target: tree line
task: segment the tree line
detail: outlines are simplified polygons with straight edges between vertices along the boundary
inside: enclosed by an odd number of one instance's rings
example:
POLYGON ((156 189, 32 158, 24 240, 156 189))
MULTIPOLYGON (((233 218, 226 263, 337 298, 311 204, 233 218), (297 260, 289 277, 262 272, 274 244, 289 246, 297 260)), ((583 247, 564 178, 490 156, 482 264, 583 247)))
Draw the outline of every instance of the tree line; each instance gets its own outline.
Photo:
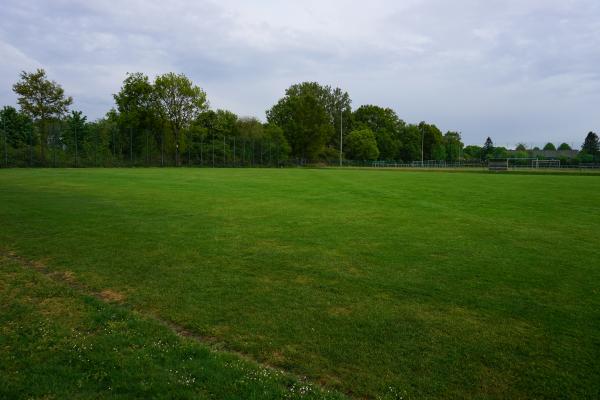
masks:
MULTIPOLYGON (((373 105, 363 105, 353 110, 349 94, 341 89, 309 81, 289 86, 282 98, 267 111, 265 124, 253 117, 240 117, 228 110, 210 108, 206 92, 183 74, 165 73, 152 80, 141 72, 127 74, 118 93, 113 95, 115 104, 102 118, 90 122, 81 111, 71 109, 73 100, 57 82, 49 80, 43 68, 32 72, 22 72, 13 87, 19 108, 5 106, 0 112, 0 121, 4 142, 4 165, 54 166, 117 165, 283 165, 287 163, 328 162, 347 160, 391 160, 403 162, 416 162, 433 160, 449 162, 480 161, 490 158, 507 158, 509 149, 494 146, 490 137, 482 146, 465 146, 459 132, 448 131, 444 133, 433 124, 422 122, 416 124, 406 123, 392 109, 373 105)), ((578 156, 583 163, 599 161, 598 135, 590 131, 578 156)), ((544 150, 557 150, 552 143, 548 143, 544 150)), ((563 142, 558 150, 569 150, 569 146, 563 142)), ((533 149, 516 148, 525 155, 533 149)))

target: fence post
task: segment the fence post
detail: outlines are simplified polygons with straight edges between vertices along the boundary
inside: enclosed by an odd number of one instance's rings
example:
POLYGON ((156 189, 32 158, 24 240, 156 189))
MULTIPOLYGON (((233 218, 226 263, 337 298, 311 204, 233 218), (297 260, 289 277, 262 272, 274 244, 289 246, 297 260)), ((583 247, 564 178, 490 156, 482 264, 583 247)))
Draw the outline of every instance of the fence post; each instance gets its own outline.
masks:
POLYGON ((57 139, 60 134, 60 131, 57 135, 56 129, 56 125, 54 125, 53 134, 53 144, 52 149, 53 149, 52 153, 53 159, 53 167, 56 168, 56 149, 58 140, 57 139))
POLYGON ((8 167, 8 156, 7 143, 7 139, 8 133, 6 129, 6 114, 4 114, 3 117, 3 124, 4 144, 4 151, 5 167, 8 167))
POLYGON ((111 129, 112 143, 112 164, 114 165, 115 154, 116 152, 115 133, 115 127, 112 123, 111 125, 111 129))
POLYGON ((130 167, 134 166, 133 165, 133 150, 132 152, 133 144, 133 140, 132 129, 131 126, 129 130, 130 132, 130 167))
POLYGON ((161 128, 161 167, 164 167, 164 126, 162 130, 161 128))
POLYGON ((75 167, 78 167, 78 151, 77 128, 78 127, 74 126, 75 145, 75 167))
POLYGON ((100 128, 96 127, 96 132, 95 149, 94 154, 95 162, 95 166, 98 167, 98 159, 97 154, 98 156, 99 137, 99 129, 100 128))

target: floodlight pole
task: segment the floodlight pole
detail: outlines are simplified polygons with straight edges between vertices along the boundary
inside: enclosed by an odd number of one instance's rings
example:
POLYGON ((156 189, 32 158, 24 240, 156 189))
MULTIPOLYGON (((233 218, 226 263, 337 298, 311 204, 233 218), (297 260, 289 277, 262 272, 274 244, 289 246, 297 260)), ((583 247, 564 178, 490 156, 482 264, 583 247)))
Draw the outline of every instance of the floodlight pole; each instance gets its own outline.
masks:
POLYGON ((133 141, 132 130, 131 125, 129 131, 130 135, 130 166, 133 166, 133 141))
POLYGON ((343 165, 342 157, 343 143, 343 109, 341 109, 340 112, 340 141, 339 160, 339 166, 342 167, 343 165))
POLYGON ((6 121, 6 112, 5 115, 3 117, 3 123, 4 143, 4 149, 5 163, 5 167, 8 167, 8 161, 7 144, 7 140, 6 121))

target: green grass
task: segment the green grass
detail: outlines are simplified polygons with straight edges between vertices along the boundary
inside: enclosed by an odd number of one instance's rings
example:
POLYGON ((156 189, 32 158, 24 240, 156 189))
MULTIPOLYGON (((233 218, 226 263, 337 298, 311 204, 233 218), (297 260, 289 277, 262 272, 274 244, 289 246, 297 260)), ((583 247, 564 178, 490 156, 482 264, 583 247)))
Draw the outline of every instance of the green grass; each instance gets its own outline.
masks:
POLYGON ((246 398, 251 399, 340 399, 335 394, 325 393, 276 370, 260 368, 233 355, 215 353, 205 346, 177 336, 163 325, 116 306, 105 304, 92 297, 79 294, 39 273, 28 269, 6 257, 0 257, 0 399, 84 399, 104 397, 130 399, 166 398, 189 399, 207 398, 230 399, 246 398))
POLYGON ((395 396, 417 398, 593 398, 600 396, 600 178, 593 176, 526 175, 475 173, 440 173, 360 170, 308 169, 89 169, 81 170, 0 170, 0 246, 60 271, 97 292, 108 289, 122 296, 126 305, 139 314, 156 316, 207 338, 215 348, 241 352, 263 362, 358 397, 395 396))

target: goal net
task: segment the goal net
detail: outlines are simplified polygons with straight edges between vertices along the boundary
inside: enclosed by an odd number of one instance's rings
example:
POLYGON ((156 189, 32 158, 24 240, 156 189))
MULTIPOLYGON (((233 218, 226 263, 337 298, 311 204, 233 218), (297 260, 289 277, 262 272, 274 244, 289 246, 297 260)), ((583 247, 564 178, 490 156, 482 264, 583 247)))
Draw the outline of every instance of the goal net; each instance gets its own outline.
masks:
POLYGON ((560 168, 560 160, 533 160, 532 163, 532 167, 537 169, 538 168, 560 168))

